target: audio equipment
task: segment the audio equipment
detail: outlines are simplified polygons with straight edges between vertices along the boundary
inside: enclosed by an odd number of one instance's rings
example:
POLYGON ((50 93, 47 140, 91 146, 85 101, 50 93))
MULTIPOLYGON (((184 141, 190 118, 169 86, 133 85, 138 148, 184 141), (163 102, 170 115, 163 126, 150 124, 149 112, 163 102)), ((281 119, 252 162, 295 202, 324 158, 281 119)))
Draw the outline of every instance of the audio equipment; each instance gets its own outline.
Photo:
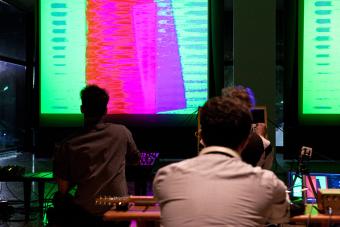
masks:
POLYGON ((130 196, 122 197, 102 196, 98 198, 96 198, 96 205, 111 206, 115 206, 119 205, 132 203, 137 206, 144 206, 151 205, 155 205, 157 202, 156 198, 153 196, 138 196, 132 195, 130 196))
POLYGON ((8 165, 6 166, 0 167, 0 177, 3 178, 20 177, 25 173, 25 168, 21 166, 15 165, 8 165))
POLYGON ((146 166, 153 167, 153 166, 155 163, 159 155, 159 152, 143 152, 139 153, 141 154, 139 165, 142 166, 146 166))
POLYGON ((320 212, 331 215, 340 215, 340 189, 319 189, 318 192, 318 208, 320 211, 320 212))

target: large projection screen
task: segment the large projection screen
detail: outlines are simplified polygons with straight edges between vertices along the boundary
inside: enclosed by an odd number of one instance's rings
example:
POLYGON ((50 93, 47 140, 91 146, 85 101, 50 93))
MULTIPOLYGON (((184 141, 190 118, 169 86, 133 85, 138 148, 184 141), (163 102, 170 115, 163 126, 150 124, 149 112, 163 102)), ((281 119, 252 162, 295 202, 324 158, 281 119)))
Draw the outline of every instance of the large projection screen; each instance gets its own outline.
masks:
POLYGON ((111 97, 108 106, 108 115, 189 115, 195 113, 200 106, 207 100, 208 91, 208 0, 79 0, 75 1, 61 0, 40 0, 40 121, 42 125, 57 124, 62 125, 81 120, 79 91, 87 84, 96 84, 106 89, 111 97))
POLYGON ((327 124, 340 124, 340 29, 340 1, 330 0, 300 0, 299 11, 299 97, 299 119, 302 123, 318 125, 327 124))

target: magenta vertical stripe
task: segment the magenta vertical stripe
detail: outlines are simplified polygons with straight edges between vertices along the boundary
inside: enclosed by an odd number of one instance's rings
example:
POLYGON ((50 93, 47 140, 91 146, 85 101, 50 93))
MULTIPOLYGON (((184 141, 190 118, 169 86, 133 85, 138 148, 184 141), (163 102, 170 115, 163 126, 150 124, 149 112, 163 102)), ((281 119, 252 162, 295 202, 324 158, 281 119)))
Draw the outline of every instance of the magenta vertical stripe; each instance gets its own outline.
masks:
POLYGON ((157 27, 157 77, 157 112, 181 109, 186 107, 185 93, 184 86, 184 81, 182 75, 182 68, 180 60, 179 49, 176 30, 175 23, 171 6, 171 0, 162 0, 162 7, 158 5, 157 22, 158 20, 157 27))
POLYGON ((156 113, 156 50, 156 28, 157 30, 156 3, 147 3, 145 4, 138 4, 133 7, 133 15, 135 42, 136 49, 137 59, 140 75, 139 75, 142 88, 143 102, 143 109, 141 109, 141 113, 156 113))

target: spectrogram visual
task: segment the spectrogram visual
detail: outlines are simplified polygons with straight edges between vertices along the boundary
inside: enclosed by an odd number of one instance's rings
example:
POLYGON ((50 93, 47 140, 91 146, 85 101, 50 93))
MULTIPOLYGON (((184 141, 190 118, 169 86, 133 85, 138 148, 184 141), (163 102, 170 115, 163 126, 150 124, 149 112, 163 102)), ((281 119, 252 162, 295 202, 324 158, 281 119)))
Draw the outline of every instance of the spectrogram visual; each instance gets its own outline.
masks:
POLYGON ((300 44, 301 47, 300 62, 301 69, 300 74, 302 85, 298 94, 302 95, 302 109, 301 113, 306 115, 317 114, 327 115, 328 114, 340 114, 340 66, 339 62, 340 56, 340 1, 334 0, 315 0, 317 1, 304 0, 301 9, 300 34, 302 38, 300 44))
POLYGON ((109 114, 190 114, 195 112, 198 106, 203 105, 207 98, 208 79, 208 0, 96 0, 78 1, 56 0, 40 0, 40 74, 41 114, 78 114, 80 105, 79 92, 87 84, 96 84, 106 89, 111 97, 108 107, 109 114))

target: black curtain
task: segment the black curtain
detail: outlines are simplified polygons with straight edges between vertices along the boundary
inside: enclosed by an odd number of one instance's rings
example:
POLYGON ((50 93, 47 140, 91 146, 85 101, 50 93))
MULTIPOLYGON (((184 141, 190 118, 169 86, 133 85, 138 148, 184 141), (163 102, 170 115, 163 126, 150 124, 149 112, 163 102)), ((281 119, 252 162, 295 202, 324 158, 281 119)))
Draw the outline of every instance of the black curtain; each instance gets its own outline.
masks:
POLYGON ((223 37, 224 5, 224 1, 216 0, 209 0, 209 75, 208 79, 209 83, 209 90, 208 94, 210 98, 221 94, 221 90, 223 87, 224 81, 223 58, 224 54, 223 37))

